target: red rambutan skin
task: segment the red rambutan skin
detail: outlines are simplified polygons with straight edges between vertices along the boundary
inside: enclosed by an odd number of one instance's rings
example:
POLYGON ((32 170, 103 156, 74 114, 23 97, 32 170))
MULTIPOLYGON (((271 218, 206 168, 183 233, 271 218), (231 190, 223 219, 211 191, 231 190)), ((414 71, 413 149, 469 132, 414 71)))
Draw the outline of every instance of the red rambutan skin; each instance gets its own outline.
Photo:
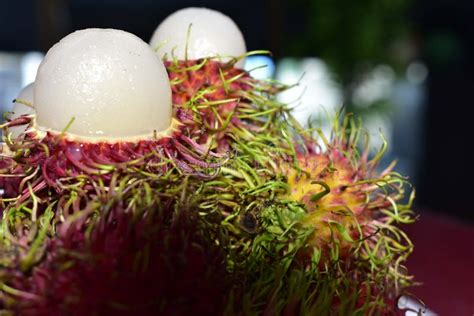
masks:
MULTIPOLYGON (((156 164, 162 161, 165 153, 171 156, 174 149, 172 145, 172 138, 165 138, 155 141, 145 140, 134 143, 128 142, 107 143, 107 142, 92 143, 68 140, 67 138, 49 133, 39 142, 33 141, 29 156, 19 159, 19 162, 35 167, 40 165, 44 180, 50 186, 55 186, 57 178, 74 177, 83 174, 94 176, 100 175, 107 180, 109 178, 105 169, 101 169, 101 166, 120 168, 125 168, 127 164, 134 160, 138 161, 133 165, 139 168, 147 165, 145 164, 156 164)), ((159 170, 165 173, 166 170, 159 170)), ((163 168, 167 168, 166 164, 163 168)))
POLYGON ((170 208, 164 207, 160 213, 155 209, 141 209, 144 213, 153 214, 136 220, 130 213, 126 214, 120 204, 108 213, 103 215, 90 234, 86 233, 85 225, 86 215, 75 222, 59 225, 57 237, 48 241, 45 259, 30 271, 23 272, 19 269, 10 270, 8 285, 28 295, 17 297, 11 309, 20 315, 223 315, 224 299, 230 285, 227 277, 222 250, 197 225, 196 217, 191 211, 183 210, 176 213, 170 208))
MULTIPOLYGON (((178 105, 182 105, 190 101, 193 96, 202 89, 212 88, 212 90, 204 95, 207 100, 214 101, 224 100, 235 97, 240 97, 239 91, 243 90, 247 91, 251 89, 250 83, 254 81, 244 70, 236 68, 231 65, 209 60, 190 60, 186 61, 168 61, 164 63, 168 70, 170 81, 176 83, 172 85, 172 92, 173 104, 178 105), (202 67, 197 67, 202 63, 202 67), (238 79, 231 81, 234 78, 238 79)), ((230 113, 234 104, 227 104, 222 108, 222 112, 230 113)))
POLYGON ((240 107, 247 107, 252 103, 247 97, 246 92, 251 91, 255 80, 245 71, 234 67, 230 64, 226 64, 211 60, 191 60, 187 61, 171 61, 165 62, 171 83, 173 104, 176 110, 181 110, 181 116, 176 116, 185 124, 188 135, 197 136, 197 141, 202 144, 208 140, 209 134, 216 134, 218 151, 224 151, 229 148, 226 133, 226 125, 229 124, 251 130, 256 128, 233 114, 240 107), (190 103, 196 105, 196 109, 189 108, 190 103), (204 104, 214 102, 214 105, 202 106, 204 104), (196 115, 198 111, 199 120, 193 119, 196 115))

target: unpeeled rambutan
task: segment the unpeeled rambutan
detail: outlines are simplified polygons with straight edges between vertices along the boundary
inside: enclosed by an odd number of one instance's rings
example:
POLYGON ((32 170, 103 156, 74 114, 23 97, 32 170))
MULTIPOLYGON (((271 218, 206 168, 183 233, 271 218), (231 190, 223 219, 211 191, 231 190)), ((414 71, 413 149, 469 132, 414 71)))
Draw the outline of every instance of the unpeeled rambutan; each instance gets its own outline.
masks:
POLYGON ((341 311, 347 313, 384 314, 396 312, 395 300, 413 281, 402 264, 413 249, 413 245, 398 225, 414 222, 410 205, 401 205, 407 184, 406 179, 392 171, 393 164, 383 171, 378 171, 378 163, 384 152, 385 147, 370 160, 367 149, 360 153, 358 147, 362 129, 349 118, 345 118, 341 124, 335 119, 332 137, 328 141, 321 132, 321 143, 295 125, 292 144, 275 139, 276 149, 272 150, 264 143, 241 144, 241 154, 232 162, 233 170, 224 169, 220 176, 200 186, 196 198, 208 197, 199 204, 207 213, 220 213, 224 217, 222 221, 235 238, 234 249, 237 261, 232 266, 246 267, 243 271, 240 301, 250 312, 277 314, 325 314, 341 311), (274 158, 266 161, 265 156, 274 158))
MULTIPOLYGON (((207 58, 212 58, 217 60, 222 63, 227 63, 246 53, 246 47, 244 37, 235 22, 229 17, 220 12, 211 9, 190 7, 179 10, 170 15, 160 23, 154 32, 150 41, 150 45, 160 56, 166 60, 197 60, 207 58)), ((236 65, 239 68, 243 68, 244 60, 240 59, 236 65)))
POLYGON ((253 79, 247 72, 234 67, 233 63, 226 64, 210 59, 187 61, 173 61, 165 63, 169 74, 173 96, 173 102, 181 122, 185 122, 187 134, 201 144, 205 144, 219 152, 231 150, 232 135, 237 134, 246 138, 248 133, 257 134, 269 129, 276 131, 278 118, 288 111, 285 105, 276 102, 274 97, 276 93, 284 89, 284 85, 271 84, 253 79))

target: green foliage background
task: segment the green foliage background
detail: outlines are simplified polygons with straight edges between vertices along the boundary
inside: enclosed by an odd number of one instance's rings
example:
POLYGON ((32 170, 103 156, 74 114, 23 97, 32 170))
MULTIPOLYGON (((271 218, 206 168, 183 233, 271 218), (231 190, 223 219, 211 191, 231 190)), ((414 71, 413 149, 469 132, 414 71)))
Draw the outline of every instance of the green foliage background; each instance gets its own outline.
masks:
POLYGON ((409 11, 413 2, 410 0, 295 0, 289 7, 304 14, 305 25, 304 31, 297 34, 287 34, 288 54, 292 56, 318 56, 328 63, 336 79, 342 86, 344 90, 344 102, 348 109, 357 112, 351 101, 354 89, 361 81, 366 73, 376 65, 381 64, 389 65, 398 74, 405 70, 410 58, 410 40, 413 28, 409 18, 409 11))

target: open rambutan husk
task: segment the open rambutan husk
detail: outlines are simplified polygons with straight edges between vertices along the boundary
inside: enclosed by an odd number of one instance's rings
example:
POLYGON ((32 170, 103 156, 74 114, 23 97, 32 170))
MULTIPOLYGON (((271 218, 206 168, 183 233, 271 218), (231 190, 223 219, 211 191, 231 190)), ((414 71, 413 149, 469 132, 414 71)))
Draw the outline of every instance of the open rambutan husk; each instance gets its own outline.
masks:
MULTIPOLYGON (((280 133, 281 118, 287 116, 290 110, 287 106, 276 101, 275 94, 287 87, 276 83, 257 81, 244 71, 233 67, 233 63, 222 63, 209 59, 193 61, 178 61, 166 62, 172 89, 174 123, 170 130, 141 141, 108 142, 104 141, 91 142, 67 137, 67 130, 62 133, 38 133, 32 127, 16 139, 8 138, 10 127, 28 124, 34 128, 34 115, 21 116, 3 125, 6 142, 10 152, 9 157, 2 158, 2 169, 9 168, 12 179, 7 180, 3 172, 0 179, 9 183, 9 188, 30 174, 27 170, 39 170, 38 175, 29 180, 35 191, 37 187, 57 187, 59 182, 79 177, 83 175, 96 179, 100 176, 107 184, 111 170, 119 170, 157 176, 175 169, 181 174, 208 177, 227 161, 233 149, 230 144, 236 141, 251 141, 261 133, 277 137, 280 133), (16 162, 6 162, 13 156, 16 162), (38 176, 42 181, 33 181, 38 176)), ((29 194, 23 185, 16 190, 12 188, 4 197, 11 198, 20 194, 29 194)), ((272 139, 265 142, 271 144, 272 139)))
POLYGON ((378 166, 386 145, 370 160, 367 146, 359 153, 360 138, 363 134, 362 128, 349 117, 338 117, 334 121, 332 136, 328 139, 320 131, 320 139, 294 124, 293 129, 288 125, 280 140, 275 139, 276 148, 272 150, 265 142, 233 143, 234 149, 241 154, 232 163, 232 168, 223 167, 219 176, 196 189, 196 198, 207 197, 199 205, 209 213, 221 213, 225 218, 222 223, 233 233, 243 259, 238 265, 246 267, 247 278, 242 277, 242 300, 257 309, 246 312, 278 314, 330 314, 343 310, 350 314, 360 312, 366 314, 397 314, 395 301, 413 283, 403 264, 413 249, 413 245, 399 226, 415 222, 411 209, 412 195, 408 198, 408 204, 404 205, 405 191, 409 186, 407 179, 392 171, 393 164, 381 171, 378 166))
MULTIPOLYGON (((93 142, 71 139, 62 134, 54 134, 49 132, 41 136, 33 130, 27 131, 16 140, 6 139, 11 152, 2 157, 1 166, 4 171, 0 178, 8 190, 4 194, 4 198, 14 198, 17 203, 22 202, 30 196, 30 189, 39 196, 43 190, 47 196, 52 191, 61 192, 61 185, 70 185, 74 184, 91 188, 88 179, 101 180, 106 186, 110 181, 112 172, 116 171, 139 178, 152 177, 156 179, 173 172, 200 177, 211 177, 216 168, 223 164, 228 157, 224 154, 218 154, 201 145, 182 133, 180 124, 176 124, 175 128, 167 135, 138 141, 110 142, 93 142)), ((8 136, 8 126, 13 126, 33 118, 21 117, 16 120, 6 123, 5 132, 8 136)))

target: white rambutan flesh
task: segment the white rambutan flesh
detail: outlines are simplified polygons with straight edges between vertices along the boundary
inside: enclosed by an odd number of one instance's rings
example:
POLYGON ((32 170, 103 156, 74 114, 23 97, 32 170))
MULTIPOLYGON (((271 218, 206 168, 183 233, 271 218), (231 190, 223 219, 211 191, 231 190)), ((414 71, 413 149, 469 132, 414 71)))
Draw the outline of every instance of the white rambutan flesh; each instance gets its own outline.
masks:
MULTIPOLYGON (((217 11, 205 8, 187 8, 178 11, 167 17, 157 28, 154 33, 150 42, 152 48, 156 49, 160 57, 164 57, 168 60, 175 58, 182 60, 186 59, 193 60, 209 57, 217 57, 220 61, 225 62, 230 60, 234 57, 238 57, 246 54, 246 47, 244 38, 238 27, 232 19, 225 15, 217 11)), ((236 65, 239 69, 243 67, 244 61, 240 60, 236 65)))
POLYGON ((134 35, 124 31, 109 29, 86 29, 71 33, 50 49, 39 67, 36 78, 34 92, 35 107, 37 112, 37 128, 41 131, 63 132, 66 128, 68 135, 96 140, 120 140, 146 137, 167 130, 171 124, 172 110, 170 85, 165 67, 162 62, 145 42, 134 35))

